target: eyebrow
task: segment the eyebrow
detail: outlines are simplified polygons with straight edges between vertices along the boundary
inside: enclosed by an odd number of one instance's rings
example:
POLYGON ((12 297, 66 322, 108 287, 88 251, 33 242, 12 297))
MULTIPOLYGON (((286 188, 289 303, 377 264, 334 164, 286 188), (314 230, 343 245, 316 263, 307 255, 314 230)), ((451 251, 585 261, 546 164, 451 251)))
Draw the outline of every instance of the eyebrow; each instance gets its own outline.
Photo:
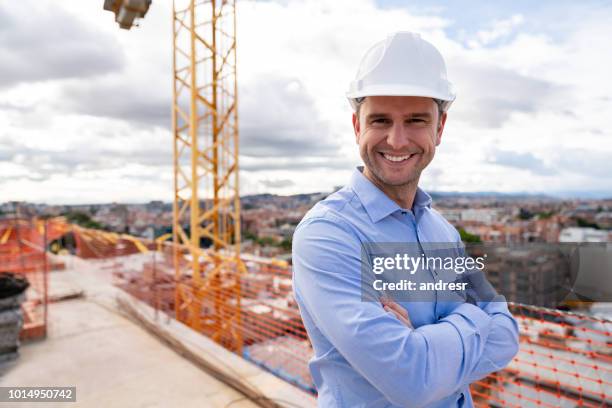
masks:
POLYGON ((410 117, 414 117, 431 119, 432 118, 432 114, 429 112, 420 112, 418 113, 413 113, 408 116, 410 117))
MULTIPOLYGON (((408 115, 406 115, 406 117, 411 118, 422 118, 431 119, 433 115, 429 112, 416 112, 408 115)), ((385 118, 389 117, 389 115, 384 113, 371 113, 366 116, 367 121, 380 118, 385 118)))

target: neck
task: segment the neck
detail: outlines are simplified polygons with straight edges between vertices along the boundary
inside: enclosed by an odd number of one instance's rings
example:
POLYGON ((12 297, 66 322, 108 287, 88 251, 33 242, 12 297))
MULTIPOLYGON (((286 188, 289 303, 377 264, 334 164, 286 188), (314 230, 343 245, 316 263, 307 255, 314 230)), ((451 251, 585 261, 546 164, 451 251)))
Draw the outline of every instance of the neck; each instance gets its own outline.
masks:
POLYGON ((404 184, 395 186, 386 184, 379 179, 365 166, 362 174, 375 185, 392 200, 402 208, 411 210, 413 205, 418 185, 419 177, 404 184))

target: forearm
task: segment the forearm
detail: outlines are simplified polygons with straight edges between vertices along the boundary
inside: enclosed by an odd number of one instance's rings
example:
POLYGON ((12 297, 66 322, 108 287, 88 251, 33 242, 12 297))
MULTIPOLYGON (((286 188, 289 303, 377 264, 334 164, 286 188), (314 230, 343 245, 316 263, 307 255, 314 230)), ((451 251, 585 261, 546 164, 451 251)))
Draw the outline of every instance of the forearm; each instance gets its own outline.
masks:
POLYGON ((492 373, 501 370, 507 366, 518 352, 519 346, 519 329, 516 321, 509 311, 506 302, 498 301, 485 304, 483 310, 491 317, 489 334, 481 357, 478 363, 469 375, 465 384, 468 384, 483 378, 492 373))
MULTIPOLYGON (((453 394, 464 384, 479 362, 488 336, 489 316, 474 305, 464 305, 437 323, 421 326, 414 330, 404 326, 384 312, 380 317, 366 319, 363 315, 355 319, 339 322, 324 315, 320 305, 311 305, 318 317, 316 325, 326 336, 346 359, 350 365, 358 371, 392 403, 401 406, 424 406, 453 394)), ((341 307, 335 309, 340 315, 344 315, 341 307)), ((371 308, 383 309, 376 305, 370 304, 371 308)))

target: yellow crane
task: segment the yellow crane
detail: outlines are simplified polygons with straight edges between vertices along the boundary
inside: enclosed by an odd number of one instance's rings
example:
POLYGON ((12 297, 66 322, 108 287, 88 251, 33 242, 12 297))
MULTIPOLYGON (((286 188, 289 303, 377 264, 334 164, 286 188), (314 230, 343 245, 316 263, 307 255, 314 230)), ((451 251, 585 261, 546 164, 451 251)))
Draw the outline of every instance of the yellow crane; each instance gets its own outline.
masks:
MULTIPOLYGON (((176 287, 175 310, 177 318, 228 347, 241 353, 242 345, 240 307, 240 274, 245 270, 240 258, 240 216, 238 156, 239 148, 236 67, 236 0, 174 0, 173 5, 173 106, 172 112, 174 177, 173 235, 176 287), (182 225, 182 219, 189 219, 189 232, 182 225), (210 245, 206 251, 202 249, 203 244, 210 245)), ((104 9, 114 12, 116 21, 122 29, 131 29, 137 19, 145 17, 152 0, 104 0, 104 9)))

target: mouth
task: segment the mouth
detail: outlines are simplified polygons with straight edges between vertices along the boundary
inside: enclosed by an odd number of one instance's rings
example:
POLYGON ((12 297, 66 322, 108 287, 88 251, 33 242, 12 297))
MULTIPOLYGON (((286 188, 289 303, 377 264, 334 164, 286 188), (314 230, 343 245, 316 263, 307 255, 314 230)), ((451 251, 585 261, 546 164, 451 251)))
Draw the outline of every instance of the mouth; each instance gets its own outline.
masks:
POLYGON ((395 155, 387 153, 381 152, 378 153, 385 159, 393 163, 401 163, 406 161, 417 155, 417 153, 410 153, 402 155, 395 155))

